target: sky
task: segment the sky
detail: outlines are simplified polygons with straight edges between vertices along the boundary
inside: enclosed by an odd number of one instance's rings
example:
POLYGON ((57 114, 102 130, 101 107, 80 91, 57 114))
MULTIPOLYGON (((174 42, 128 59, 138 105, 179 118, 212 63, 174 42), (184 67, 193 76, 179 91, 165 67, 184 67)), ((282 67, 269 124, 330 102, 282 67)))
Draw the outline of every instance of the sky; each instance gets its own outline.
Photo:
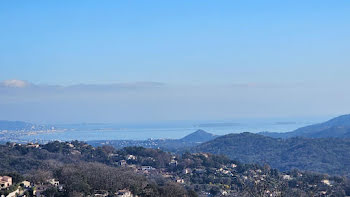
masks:
POLYGON ((0 2, 0 119, 49 123, 60 122, 150 122, 180 120, 233 120, 239 118, 267 118, 328 117, 350 113, 350 55, 350 2, 345 0, 333 1, 319 0, 301 1, 254 1, 250 0, 234 1, 179 0, 175 1, 109 1, 105 0, 97 1, 82 0, 72 1, 28 1, 6 0, 0 2))

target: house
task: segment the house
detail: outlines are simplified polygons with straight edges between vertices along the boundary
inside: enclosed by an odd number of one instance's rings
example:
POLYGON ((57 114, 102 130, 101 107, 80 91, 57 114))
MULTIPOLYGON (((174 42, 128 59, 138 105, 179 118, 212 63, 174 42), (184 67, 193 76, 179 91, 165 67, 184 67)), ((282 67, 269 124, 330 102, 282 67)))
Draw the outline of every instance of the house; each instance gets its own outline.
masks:
POLYGON ((236 168, 238 166, 235 164, 231 164, 232 169, 233 168, 236 168))
POLYGON ((31 183, 28 181, 23 181, 22 183, 21 181, 21 186, 25 188, 30 188, 31 187, 31 183))
POLYGON ((120 154, 114 153, 110 153, 109 152, 108 157, 116 157, 120 154))
POLYGON ((221 190, 220 192, 222 196, 224 196, 228 195, 228 192, 224 190, 221 190))
POLYGON ((54 179, 49 179, 47 182, 51 184, 53 186, 58 187, 59 185, 59 181, 54 179))
POLYGON ((6 176, 0 176, 0 189, 7 188, 11 186, 12 184, 12 177, 6 176))
POLYGON ((191 173, 191 169, 190 168, 186 168, 184 169, 183 170, 183 174, 190 174, 191 173))
POLYGON ((67 144, 70 148, 74 148, 74 145, 71 143, 67 143, 67 144))
POLYGON ((147 171, 155 169, 154 168, 150 166, 142 166, 141 169, 143 171, 147 171))
POLYGON ((172 159, 169 164, 171 166, 172 166, 176 167, 178 164, 178 162, 176 160, 172 159))
POLYGON ((132 155, 127 155, 127 160, 136 160, 136 156, 132 155))
POLYGON ((96 191, 94 195, 96 197, 107 197, 109 195, 108 191, 102 190, 98 190, 100 191, 96 191))
POLYGON ((35 143, 29 143, 25 146, 28 148, 38 148, 41 146, 39 144, 35 143))
POLYGON ((181 184, 185 183, 184 179, 179 178, 177 179, 176 180, 177 183, 183 183, 181 184))
POLYGON ((325 179, 321 181, 322 183, 326 185, 331 186, 331 182, 327 179, 325 179))
POLYGON ((289 175, 284 175, 281 177, 285 180, 292 180, 292 177, 289 175))
POLYGON ((215 171, 220 172, 224 174, 228 174, 232 173, 228 170, 221 168, 215 171))
POLYGON ((123 166, 127 165, 127 162, 124 160, 122 160, 118 162, 118 165, 123 166))
POLYGON ((125 189, 123 190, 119 190, 116 194, 117 197, 134 197, 134 196, 129 190, 125 189))

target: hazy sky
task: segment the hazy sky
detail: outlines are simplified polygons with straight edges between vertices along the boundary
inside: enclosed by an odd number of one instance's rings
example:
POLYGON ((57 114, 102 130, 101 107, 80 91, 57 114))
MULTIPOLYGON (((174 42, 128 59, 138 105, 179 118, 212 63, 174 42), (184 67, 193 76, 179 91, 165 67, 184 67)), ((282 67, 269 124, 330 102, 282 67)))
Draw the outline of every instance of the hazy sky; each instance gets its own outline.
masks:
POLYGON ((33 121, 39 122, 150 122, 169 120, 226 120, 251 117, 255 118, 331 116, 350 112, 350 2, 345 0, 333 1, 312 0, 274 1, 208 1, 202 0, 148 1, 23 1, 9 0, 0 2, 0 119, 33 121))

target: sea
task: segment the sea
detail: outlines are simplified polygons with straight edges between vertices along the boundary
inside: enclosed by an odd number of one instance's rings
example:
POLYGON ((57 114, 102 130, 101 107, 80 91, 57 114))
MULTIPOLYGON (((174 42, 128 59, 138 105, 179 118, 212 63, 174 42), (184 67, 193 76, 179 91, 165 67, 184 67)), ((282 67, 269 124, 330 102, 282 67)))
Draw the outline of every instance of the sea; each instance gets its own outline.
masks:
POLYGON ((191 123, 187 122, 142 124, 131 124, 127 125, 107 123, 92 123, 70 124, 64 124, 54 125, 55 131, 34 133, 35 134, 21 136, 22 141, 51 141, 55 140, 64 141, 68 141, 77 140, 81 141, 102 140, 136 140, 159 139, 179 139, 200 129, 216 135, 223 135, 233 133, 238 133, 247 132, 256 133, 265 131, 274 132, 285 132, 292 131, 298 128, 312 124, 315 122, 295 121, 242 121, 238 122, 213 122, 191 123))

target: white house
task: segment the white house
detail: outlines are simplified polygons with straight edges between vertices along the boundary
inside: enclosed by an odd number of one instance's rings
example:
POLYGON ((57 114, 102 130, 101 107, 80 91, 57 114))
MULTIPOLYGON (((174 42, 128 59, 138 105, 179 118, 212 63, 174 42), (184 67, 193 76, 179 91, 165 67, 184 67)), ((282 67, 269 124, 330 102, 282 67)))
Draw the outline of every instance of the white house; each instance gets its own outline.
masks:
POLYGON ((12 177, 6 176, 0 176, 0 189, 6 188, 11 186, 12 184, 12 177))

